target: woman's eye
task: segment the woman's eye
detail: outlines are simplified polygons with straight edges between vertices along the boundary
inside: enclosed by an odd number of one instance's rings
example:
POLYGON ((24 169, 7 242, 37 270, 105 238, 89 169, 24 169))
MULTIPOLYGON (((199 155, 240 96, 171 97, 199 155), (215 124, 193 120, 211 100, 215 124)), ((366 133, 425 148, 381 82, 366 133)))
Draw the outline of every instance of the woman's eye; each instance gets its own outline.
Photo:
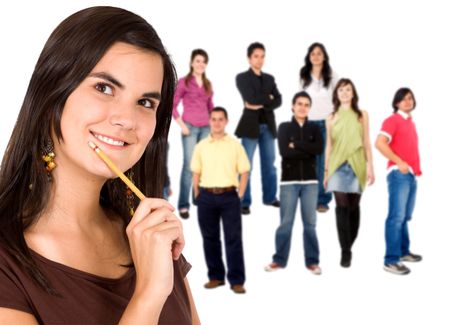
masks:
POLYGON ((138 102, 138 104, 145 107, 145 108, 154 109, 155 109, 157 105, 152 100, 148 99, 140 99, 138 102))
POLYGON ((112 95, 113 93, 113 88, 110 86, 106 84, 102 83, 97 83, 95 87, 98 91, 103 93, 105 94, 112 95))

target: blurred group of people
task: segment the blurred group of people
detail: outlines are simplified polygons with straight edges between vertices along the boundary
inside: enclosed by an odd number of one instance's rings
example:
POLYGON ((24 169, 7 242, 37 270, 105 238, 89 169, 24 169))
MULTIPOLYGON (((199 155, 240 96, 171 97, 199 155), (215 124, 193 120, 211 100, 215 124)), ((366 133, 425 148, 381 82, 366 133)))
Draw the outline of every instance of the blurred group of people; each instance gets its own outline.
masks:
MULTIPOLYGON (((209 278, 205 288, 214 288, 225 284, 225 276, 236 293, 244 292, 245 271, 242 244, 242 228, 241 215, 251 214, 252 195, 250 178, 255 150, 259 149, 263 204, 280 208, 280 224, 275 233, 275 254, 264 270, 271 272, 287 267, 293 224, 299 202, 303 229, 303 242, 306 268, 314 274, 320 275, 319 243, 316 232, 317 212, 326 213, 334 194, 337 231, 341 250, 340 266, 351 267, 352 247, 358 235, 360 220, 360 200, 366 185, 372 185, 375 180, 373 164, 372 146, 369 135, 369 116, 367 111, 360 109, 357 89, 350 79, 340 78, 330 65, 329 56, 323 43, 314 43, 308 48, 304 65, 300 70, 300 90, 293 97, 291 104, 292 119, 277 126, 274 111, 282 105, 282 97, 273 76, 262 71, 265 58, 265 46, 257 42, 249 45, 247 52, 249 70, 236 75, 236 85, 241 95, 244 107, 234 132, 240 143, 225 131, 228 115, 224 107, 214 106, 212 82, 205 75, 209 55, 202 48, 192 51, 189 74, 179 80, 174 101, 173 117, 181 128, 183 148, 183 162, 178 203, 179 215, 185 219, 189 218, 191 185, 193 180, 193 198, 197 208, 209 278), (220 228, 221 220, 223 225, 228 272, 222 259, 220 228), (278 197, 278 178, 275 163, 277 146, 281 159, 281 178, 278 197), (183 102, 183 115, 177 108, 183 102)), ((386 225, 386 252, 383 269, 396 274, 407 274, 410 270, 402 262, 417 262, 422 257, 409 251, 408 222, 412 216, 416 192, 416 176, 421 175, 417 133, 410 114, 416 105, 413 92, 407 88, 399 88, 394 97, 393 106, 394 113, 385 120, 374 145, 388 159, 389 209, 386 225)))

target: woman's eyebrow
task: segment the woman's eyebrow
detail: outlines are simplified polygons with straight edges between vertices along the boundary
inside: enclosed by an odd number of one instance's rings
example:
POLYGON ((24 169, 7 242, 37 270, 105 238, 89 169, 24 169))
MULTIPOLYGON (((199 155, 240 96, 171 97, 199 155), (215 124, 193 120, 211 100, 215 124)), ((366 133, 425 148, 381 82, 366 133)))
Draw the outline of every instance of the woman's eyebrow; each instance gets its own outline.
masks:
POLYGON ((105 72, 98 72, 96 73, 92 73, 88 76, 90 77, 94 77, 102 79, 106 81, 108 81, 121 89, 123 89, 126 87, 114 77, 110 74, 105 72))
POLYGON ((142 97, 144 97, 153 98, 157 100, 161 100, 161 94, 158 92, 147 92, 142 95, 142 97))
MULTIPOLYGON (((125 89, 125 87, 123 84, 110 74, 105 72, 95 72, 97 73, 92 73, 88 76, 102 79, 111 83, 121 89, 125 89)), ((142 94, 142 98, 143 97, 153 98, 157 100, 161 100, 161 93, 156 91, 155 92, 149 91, 151 92, 146 92, 142 94)))

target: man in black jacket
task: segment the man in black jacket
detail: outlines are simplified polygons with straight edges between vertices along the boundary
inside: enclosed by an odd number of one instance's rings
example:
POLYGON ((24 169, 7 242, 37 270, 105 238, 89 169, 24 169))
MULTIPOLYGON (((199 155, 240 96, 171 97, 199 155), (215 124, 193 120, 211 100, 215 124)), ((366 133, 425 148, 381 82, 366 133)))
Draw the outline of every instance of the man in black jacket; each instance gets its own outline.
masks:
POLYGON ((311 106, 311 98, 305 91, 295 94, 292 103, 293 117, 291 121, 283 123, 279 126, 278 137, 278 145, 282 160, 282 177, 280 187, 280 194, 281 206, 280 210, 281 222, 276 232, 276 252, 273 256, 273 262, 266 267, 265 271, 273 271, 284 268, 287 264, 290 248, 293 223, 299 199, 301 204, 301 215, 303 223, 303 242, 306 268, 316 275, 322 274, 319 265, 319 247, 316 232, 316 209, 318 189, 318 182, 316 172, 316 156, 323 151, 323 140, 319 126, 308 121, 307 116, 311 106))
MULTIPOLYGON (((275 159, 275 149, 276 127, 275 116, 273 110, 277 108, 281 105, 281 95, 278 90, 273 76, 262 72, 265 56, 265 49, 262 43, 251 43, 247 50, 247 54, 250 66, 248 71, 238 74, 236 78, 237 87, 244 101, 244 110, 235 132, 236 136, 242 139, 242 144, 252 165, 253 156, 257 146, 259 144, 263 198, 263 204, 279 207, 279 202, 276 196, 277 188, 277 180, 276 169, 274 165, 275 159)), ((242 203, 242 214, 250 214, 251 199, 250 178, 242 203)))

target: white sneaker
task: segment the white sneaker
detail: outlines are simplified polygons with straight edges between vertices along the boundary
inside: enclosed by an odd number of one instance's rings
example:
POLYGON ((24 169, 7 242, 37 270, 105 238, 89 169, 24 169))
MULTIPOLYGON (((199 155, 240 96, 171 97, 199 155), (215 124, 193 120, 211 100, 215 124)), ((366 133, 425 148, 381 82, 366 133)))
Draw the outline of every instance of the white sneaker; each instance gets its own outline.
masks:
POLYGON ((311 265, 307 266, 307 268, 312 274, 317 275, 321 275, 322 271, 320 267, 318 266, 320 265, 311 265))
POLYGON ((409 273, 410 273, 410 269, 400 262, 396 262, 398 263, 384 265, 384 270, 388 272, 400 275, 405 275, 409 273))
POLYGON ((417 254, 410 253, 406 255, 401 257, 400 260, 400 261, 405 262, 420 262, 422 260, 422 256, 417 254))

